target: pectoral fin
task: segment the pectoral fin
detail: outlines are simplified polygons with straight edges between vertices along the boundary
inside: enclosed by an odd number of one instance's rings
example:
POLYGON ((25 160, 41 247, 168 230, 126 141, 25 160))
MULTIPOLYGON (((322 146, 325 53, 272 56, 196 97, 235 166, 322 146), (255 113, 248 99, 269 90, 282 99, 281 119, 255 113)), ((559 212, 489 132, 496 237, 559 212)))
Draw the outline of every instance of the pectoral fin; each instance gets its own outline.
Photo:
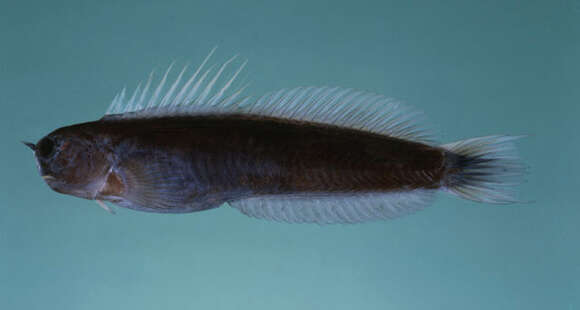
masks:
POLYGON ((155 163, 147 162, 138 158, 124 160, 110 173, 102 192, 109 200, 121 206, 141 211, 160 213, 182 213, 198 211, 218 207, 224 201, 210 201, 195 196, 195 188, 191 180, 187 179, 183 174, 171 173, 173 166, 167 163, 155 163))
POLYGON ((108 206, 102 201, 100 200, 96 200, 97 204, 106 211, 111 214, 114 215, 116 214, 115 211, 108 206))

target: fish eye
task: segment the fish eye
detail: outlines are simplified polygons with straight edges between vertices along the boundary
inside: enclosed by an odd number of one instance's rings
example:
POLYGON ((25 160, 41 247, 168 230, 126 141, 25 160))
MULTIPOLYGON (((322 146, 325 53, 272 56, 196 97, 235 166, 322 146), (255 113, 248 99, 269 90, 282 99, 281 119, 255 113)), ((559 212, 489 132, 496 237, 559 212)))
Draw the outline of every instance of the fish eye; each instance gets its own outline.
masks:
POLYGON ((49 138, 43 138, 39 143, 37 147, 38 155, 39 153, 40 157, 46 158, 50 156, 54 153, 55 149, 55 144, 53 140, 49 138))

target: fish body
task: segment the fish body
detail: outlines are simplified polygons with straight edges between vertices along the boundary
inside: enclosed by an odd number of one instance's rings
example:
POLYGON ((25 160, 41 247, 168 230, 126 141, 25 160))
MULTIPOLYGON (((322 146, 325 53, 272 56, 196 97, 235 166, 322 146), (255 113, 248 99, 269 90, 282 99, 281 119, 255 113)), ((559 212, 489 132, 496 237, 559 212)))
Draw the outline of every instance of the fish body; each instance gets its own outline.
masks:
POLYGON ((346 128, 288 120, 232 114, 121 120, 102 120, 64 128, 57 133, 75 132, 87 137, 107 153, 101 156, 110 160, 102 171, 108 172, 104 183, 93 198, 121 202, 128 195, 144 205, 136 204, 132 201, 124 201, 125 206, 142 210, 173 213, 197 211, 219 206, 228 201, 266 195, 331 195, 335 193, 352 193, 385 192, 403 189, 439 188, 445 171, 443 150, 423 144, 346 128), (147 192, 156 194, 152 196, 141 196, 147 192))
POLYGON ((494 203, 516 203, 509 190, 511 177, 521 175, 523 167, 514 155, 512 141, 518 137, 494 136, 466 140, 446 145, 436 145, 413 123, 417 116, 399 104, 379 95, 342 88, 310 87, 278 91, 255 99, 238 98, 239 92, 225 95, 238 71, 217 92, 212 88, 225 68, 224 64, 213 79, 204 83, 208 70, 198 78, 201 66, 189 81, 180 84, 183 70, 164 96, 159 95, 168 73, 150 99, 146 95, 150 82, 140 94, 139 87, 130 99, 124 101, 124 91, 114 101, 108 114, 100 120, 57 129, 33 146, 41 173, 50 187, 59 192, 97 201, 107 201, 136 210, 163 213, 179 213, 199 211, 218 207, 226 202, 248 215, 260 218, 290 222, 349 223, 396 217, 418 210, 429 204, 437 191, 444 190, 471 200, 494 203))

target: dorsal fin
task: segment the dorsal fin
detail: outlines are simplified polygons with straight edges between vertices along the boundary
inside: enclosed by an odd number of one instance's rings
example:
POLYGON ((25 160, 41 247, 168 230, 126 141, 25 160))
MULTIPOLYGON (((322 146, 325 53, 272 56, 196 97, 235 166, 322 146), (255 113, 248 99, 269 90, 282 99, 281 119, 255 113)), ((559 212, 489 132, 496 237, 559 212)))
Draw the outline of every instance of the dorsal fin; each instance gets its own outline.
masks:
POLYGON ((431 143, 432 139, 428 133, 417 125, 417 120, 422 119, 422 113, 415 111, 392 99, 384 96, 364 91, 337 87, 300 87, 292 89, 285 89, 267 94, 253 101, 248 100, 236 107, 236 110, 247 114, 258 115, 332 125, 342 127, 346 127, 409 140, 426 143, 431 143))
POLYGON ((223 84, 219 89, 215 87, 229 65, 236 58, 233 57, 220 66, 212 78, 208 77, 215 65, 206 70, 204 68, 215 48, 186 82, 181 82, 186 68, 181 71, 166 93, 162 94, 171 65, 149 98, 148 94, 151 83, 151 76, 141 92, 140 84, 129 99, 125 100, 126 95, 125 88, 116 96, 103 119, 151 118, 182 115, 225 114, 246 114, 288 119, 346 127, 424 143, 431 143, 432 139, 428 133, 415 124, 423 115, 390 98, 369 92, 337 87, 301 87, 276 91, 256 98, 240 97, 243 87, 233 91, 229 90, 246 63, 242 63, 223 84))
POLYGON ((237 100, 244 87, 231 91, 232 85, 245 66, 247 62, 243 62, 231 75, 228 79, 222 80, 227 68, 238 57, 235 56, 223 63, 212 77, 212 71, 216 71, 216 66, 205 68, 208 61, 214 52, 214 48, 187 81, 183 82, 182 78, 187 70, 187 65, 183 68, 173 83, 165 91, 165 85, 173 64, 169 66, 155 90, 150 90, 153 77, 153 71, 142 90, 140 83, 128 100, 126 96, 126 88, 117 94, 107 110, 103 119, 123 118, 147 118, 158 117, 162 115, 190 114, 200 109, 216 106, 224 106, 237 100), (219 89, 216 85, 223 85, 219 89))

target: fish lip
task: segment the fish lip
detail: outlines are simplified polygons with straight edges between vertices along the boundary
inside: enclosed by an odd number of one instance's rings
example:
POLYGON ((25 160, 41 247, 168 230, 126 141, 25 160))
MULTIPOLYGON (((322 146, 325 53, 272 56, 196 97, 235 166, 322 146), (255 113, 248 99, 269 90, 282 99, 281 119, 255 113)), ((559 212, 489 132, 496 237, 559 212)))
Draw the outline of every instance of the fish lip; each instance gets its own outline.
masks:
POLYGON ((42 175, 41 177, 45 180, 49 181, 57 179, 53 176, 49 175, 42 175))

